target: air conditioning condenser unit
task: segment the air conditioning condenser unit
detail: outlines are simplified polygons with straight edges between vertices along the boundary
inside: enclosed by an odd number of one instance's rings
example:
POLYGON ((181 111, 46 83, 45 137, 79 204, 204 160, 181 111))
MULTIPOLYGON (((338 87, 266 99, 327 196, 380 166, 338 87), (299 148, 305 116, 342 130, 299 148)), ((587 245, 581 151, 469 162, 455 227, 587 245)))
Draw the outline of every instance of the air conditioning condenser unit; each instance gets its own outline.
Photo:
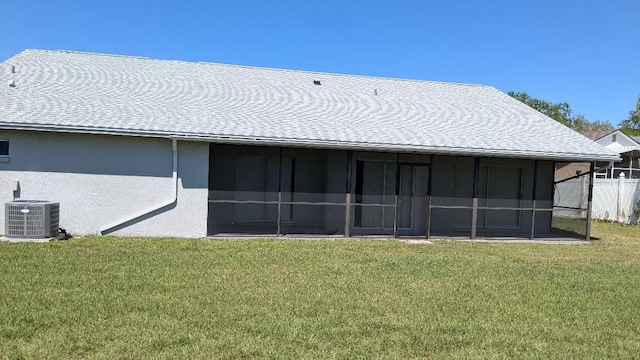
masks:
POLYGON ((58 234, 59 222, 59 203, 55 202, 36 200, 16 200, 5 204, 5 236, 8 238, 43 238, 54 237, 58 234))

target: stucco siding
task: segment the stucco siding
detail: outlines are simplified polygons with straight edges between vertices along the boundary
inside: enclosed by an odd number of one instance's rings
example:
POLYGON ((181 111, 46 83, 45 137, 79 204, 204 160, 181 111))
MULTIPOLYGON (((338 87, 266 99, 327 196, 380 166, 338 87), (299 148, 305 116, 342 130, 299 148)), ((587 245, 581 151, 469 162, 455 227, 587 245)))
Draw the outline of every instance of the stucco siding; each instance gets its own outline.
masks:
POLYGON ((590 169, 590 163, 579 163, 573 162, 575 163, 557 163, 556 166, 557 168, 555 172, 555 180, 557 181, 566 179, 574 176, 578 174, 588 173, 590 169))
MULTIPOLYGON (((172 198, 172 140, 114 136, 29 132, 3 131, 0 136, 10 141, 9 162, 0 163, 0 185, 4 191, 0 191, 0 200, 3 204, 16 198, 27 200, 47 200, 60 202, 60 226, 77 235, 98 234, 101 228, 154 208, 172 198), (12 192, 13 181, 19 181, 19 191, 12 192)), ((208 165, 208 144, 179 141, 178 146, 178 194, 176 203, 133 221, 113 232, 115 236, 169 236, 206 237, 208 165)), ((4 233, 4 220, 1 220, 0 233, 4 233)), ((4 219, 4 207, 0 207, 2 214, 0 219, 4 219)))

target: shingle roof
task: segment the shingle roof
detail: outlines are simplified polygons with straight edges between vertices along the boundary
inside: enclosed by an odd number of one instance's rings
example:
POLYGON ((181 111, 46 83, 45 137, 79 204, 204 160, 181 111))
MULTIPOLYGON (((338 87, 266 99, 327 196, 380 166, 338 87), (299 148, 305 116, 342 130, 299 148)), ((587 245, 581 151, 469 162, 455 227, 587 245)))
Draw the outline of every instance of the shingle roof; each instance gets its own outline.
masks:
POLYGON ((586 131, 580 132, 581 134, 594 141, 598 140, 604 137, 617 131, 619 130, 615 129, 612 129, 614 130, 606 130, 586 131))
POLYGON ((283 144, 340 148, 408 151, 454 154, 573 160, 617 160, 617 155, 494 88, 486 86, 262 68, 206 63, 197 63, 64 51, 25 50, 0 65, 0 128, 121 134, 149 136, 172 136, 220 142, 250 142, 258 144, 283 144))
POLYGON ((632 151, 640 151, 640 146, 624 146, 617 144, 612 144, 607 146, 608 149, 617 153, 622 154, 632 151))

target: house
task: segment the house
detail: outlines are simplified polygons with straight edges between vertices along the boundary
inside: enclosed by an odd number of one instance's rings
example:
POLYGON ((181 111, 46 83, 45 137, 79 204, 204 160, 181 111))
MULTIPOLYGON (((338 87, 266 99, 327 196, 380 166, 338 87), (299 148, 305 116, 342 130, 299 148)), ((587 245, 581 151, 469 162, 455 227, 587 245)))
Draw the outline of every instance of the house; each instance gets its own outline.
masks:
POLYGON ((558 161, 607 162, 617 160, 619 156, 492 87, 485 86, 165 60, 65 51, 26 50, 0 64, 0 184, 4 185, 0 200, 37 199, 60 202, 60 224, 76 234, 113 234, 125 236, 163 236, 196 237, 248 234, 345 236, 520 237, 547 237, 552 230, 554 163, 558 161))
MULTIPOLYGON (((619 130, 607 130, 582 132, 583 135, 607 148, 608 149, 619 154, 621 161, 609 164, 605 169, 596 172, 596 177, 601 178, 616 178, 623 174, 627 179, 636 178, 640 178, 640 137, 628 135, 619 130)), ((562 164, 557 164, 556 179, 560 180, 581 173, 586 173, 589 169, 589 165, 584 163, 564 163, 562 164)))
POLYGON ((586 133, 585 135, 598 143, 619 154, 622 160, 621 162, 617 162, 610 167, 607 171, 597 175, 608 178, 617 178, 621 173, 625 174, 626 178, 640 178, 640 143, 637 138, 627 135, 620 130, 614 130, 603 134, 603 132, 596 132, 586 133))

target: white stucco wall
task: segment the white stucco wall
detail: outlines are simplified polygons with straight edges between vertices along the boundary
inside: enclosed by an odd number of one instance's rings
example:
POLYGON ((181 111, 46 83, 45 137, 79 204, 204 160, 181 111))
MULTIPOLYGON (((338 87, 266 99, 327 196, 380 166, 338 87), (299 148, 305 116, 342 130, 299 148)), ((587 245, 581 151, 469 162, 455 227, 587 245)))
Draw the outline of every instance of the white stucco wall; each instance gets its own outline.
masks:
MULTIPOLYGON (((97 234, 101 228, 153 208, 172 198, 172 140, 113 136, 17 131, 1 131, 0 138, 10 140, 9 161, 0 163, 0 233, 4 234, 4 203, 14 200, 13 181, 19 181, 20 190, 17 194, 21 200, 47 200, 60 202, 60 225, 75 235, 97 234)), ((206 237, 207 213, 209 147, 207 143, 178 141, 178 199, 176 203, 115 231, 113 235, 130 236, 206 237)))

